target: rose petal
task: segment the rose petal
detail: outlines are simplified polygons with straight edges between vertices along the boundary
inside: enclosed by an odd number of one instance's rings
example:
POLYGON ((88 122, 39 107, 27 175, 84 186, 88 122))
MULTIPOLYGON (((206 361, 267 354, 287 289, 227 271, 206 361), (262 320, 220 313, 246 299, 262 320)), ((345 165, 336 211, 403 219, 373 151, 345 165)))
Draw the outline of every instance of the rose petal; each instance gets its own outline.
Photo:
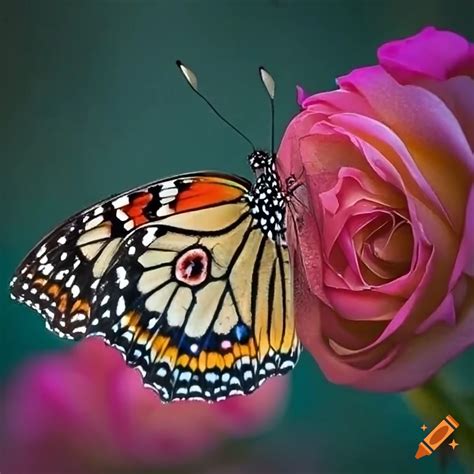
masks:
MULTIPOLYGON (((294 296, 297 310, 297 329, 304 345, 310 351, 327 378, 333 383, 348 384, 360 389, 387 392, 409 389, 422 383, 428 379, 445 363, 474 343, 474 280, 469 281, 468 296, 458 314, 458 321, 455 327, 451 328, 441 325, 434 327, 421 336, 416 336, 407 340, 393 360, 382 368, 375 367, 370 370, 362 370, 352 367, 337 357, 322 336, 321 325, 321 302, 311 294, 303 281, 297 279, 298 286, 294 296)), ((295 275, 299 275, 298 267, 295 275)))
POLYGON ((302 87, 297 85, 296 88, 297 102, 300 107, 304 106, 303 105, 303 103, 308 96, 308 95, 302 87))
POLYGON ((375 118, 375 113, 365 98, 356 91, 340 89, 333 91, 320 93, 307 97, 303 103, 303 107, 314 114, 318 114, 331 115, 335 113, 349 112, 375 118))
POLYGON ((403 334, 408 334, 422 323, 441 303, 448 289, 449 279, 454 263, 456 252, 456 242, 441 221, 435 218, 429 209, 418 203, 418 215, 425 228, 433 247, 431 256, 426 266, 425 271, 417 287, 386 328, 376 343, 381 341, 402 330, 403 334))
POLYGON ((470 53, 470 46, 467 40, 461 36, 449 31, 441 31, 431 27, 427 27, 417 34, 407 38, 386 43, 379 48, 377 55, 381 66, 386 70, 398 81, 402 83, 410 83, 420 78, 430 78, 440 80, 448 79, 452 73, 462 65, 470 53))
POLYGON ((327 288, 326 291, 329 301, 338 314, 345 319, 356 321, 378 321, 391 319, 396 311, 399 309, 403 302, 403 300, 394 296, 385 295, 369 290, 361 291, 357 291, 327 288))
POLYGON ((430 329, 436 325, 441 323, 450 326, 454 326, 456 322, 456 309, 454 303, 454 299, 452 294, 448 294, 438 307, 416 330, 416 334, 422 334, 430 329))
POLYGON ((322 301, 327 301, 324 288, 322 284, 323 280, 323 265, 320 230, 317 226, 317 222, 308 208, 304 207, 299 210, 294 222, 291 218, 290 212, 287 224, 287 235, 286 235, 290 250, 290 256, 293 268, 298 263, 308 276, 308 283, 313 293, 322 301))
POLYGON ((357 137, 356 142, 363 153, 370 149, 378 150, 376 155, 372 150, 367 158, 374 170, 380 177, 388 179, 390 183, 402 189, 404 195, 408 192, 424 202, 429 203, 439 209, 440 213, 444 213, 443 206, 426 179, 421 173, 402 140, 389 128, 381 122, 362 116, 344 113, 333 116, 331 120, 335 130, 342 130, 349 136, 357 137), (393 167, 388 168, 384 161, 388 161, 393 167), (400 180, 404 185, 399 186, 400 180))
POLYGON ((429 90, 436 95, 441 98, 457 119, 472 150, 474 150, 474 79, 470 77, 454 77, 446 81, 440 82, 436 81, 426 80, 420 83, 421 86, 429 90))
POLYGON ((363 68, 340 79, 341 85, 348 84, 352 87, 356 87, 365 96, 384 122, 400 136, 403 136, 405 143, 420 170, 432 187, 447 211, 455 229, 459 229, 462 224, 464 216, 463 204, 465 203, 474 172, 474 162, 471 150, 465 136, 456 119, 441 99, 425 89, 412 85, 403 86, 397 83, 381 68, 363 68))
POLYGON ((466 213, 463 237, 459 246, 459 251, 451 277, 450 284, 451 289, 457 281, 461 273, 464 272, 473 277, 474 277, 474 246, 473 242, 474 230, 474 184, 470 191, 470 193, 466 209, 466 213))

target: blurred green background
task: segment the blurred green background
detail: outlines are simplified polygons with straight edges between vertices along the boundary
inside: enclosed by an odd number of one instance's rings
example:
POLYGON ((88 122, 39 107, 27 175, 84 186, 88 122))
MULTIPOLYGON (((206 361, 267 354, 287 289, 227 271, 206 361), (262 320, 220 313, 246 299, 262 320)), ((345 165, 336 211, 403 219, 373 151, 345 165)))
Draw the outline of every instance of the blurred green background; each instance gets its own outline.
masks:
MULTIPOLYGON (((40 317, 8 299, 8 280, 20 260, 44 233, 74 212, 106 196, 171 174, 211 168, 251 177, 246 164, 247 144, 221 124, 189 89, 173 64, 178 57, 198 73, 201 88, 222 111, 260 146, 269 145, 269 106, 256 72, 263 63, 277 80, 276 130, 278 139, 296 110, 295 85, 300 84, 310 91, 334 89, 334 78, 358 66, 374 64, 377 46, 388 40, 410 35, 427 25, 451 29, 474 40, 474 1, 318 1, 308 2, 277 0, 243 1, 101 1, 43 2, 2 2, 0 9, 0 46, 2 65, 0 80, 0 116, 2 201, 0 295, 3 310, 0 322, 0 380, 3 385, 22 362, 40 352, 58 350, 67 345, 45 330, 40 317)), ((305 354, 294 373, 291 396, 286 414, 273 429, 255 439, 228 447, 229 464, 236 462, 245 444, 245 453, 269 459, 268 471, 330 473, 439 473, 436 455, 416 462, 413 455, 422 433, 419 428, 423 421, 400 395, 362 393, 327 383, 311 358, 305 354)), ((447 367, 458 392, 474 390, 471 378, 474 359, 472 351, 447 367)), ((448 473, 473 472, 454 461, 447 466, 448 473)))

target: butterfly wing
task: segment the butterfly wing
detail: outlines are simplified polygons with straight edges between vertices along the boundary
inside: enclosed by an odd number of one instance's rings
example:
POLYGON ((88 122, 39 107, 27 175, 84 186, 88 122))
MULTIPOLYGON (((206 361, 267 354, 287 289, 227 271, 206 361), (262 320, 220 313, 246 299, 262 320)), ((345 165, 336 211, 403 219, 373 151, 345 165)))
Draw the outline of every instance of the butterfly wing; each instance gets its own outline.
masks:
POLYGON ((244 197, 250 191, 250 184, 244 180, 224 175, 203 174, 183 176, 153 183, 102 202, 74 216, 47 236, 23 261, 12 282, 12 295, 40 312, 49 328, 61 336, 78 339, 85 335, 102 337, 107 343, 121 350, 128 364, 139 369, 146 384, 158 391, 163 400, 186 399, 219 400, 231 395, 252 392, 268 377, 288 372, 297 360, 300 348, 295 332, 292 309, 291 278, 286 247, 270 239, 258 226, 244 197))
POLYGON ((291 281, 287 250, 270 239, 255 225, 246 201, 222 202, 210 207, 162 218, 159 222, 143 226, 131 234, 120 247, 97 290, 97 299, 92 308, 92 320, 87 334, 100 336, 123 353, 128 364, 139 369, 145 384, 158 391, 163 400, 188 399, 221 400, 231 395, 251 393, 270 376, 286 373, 295 365, 300 349, 295 332, 292 308, 291 281))
POLYGON ((160 219, 164 216, 184 212, 188 209, 204 207, 220 201, 224 202, 239 199, 249 186, 247 181, 226 175, 198 173, 155 182, 110 198, 76 214, 44 238, 27 256, 19 266, 10 284, 12 297, 36 310, 43 316, 46 326, 61 337, 78 340, 84 336, 90 323, 91 309, 97 288, 102 277, 126 236, 141 226, 160 219))

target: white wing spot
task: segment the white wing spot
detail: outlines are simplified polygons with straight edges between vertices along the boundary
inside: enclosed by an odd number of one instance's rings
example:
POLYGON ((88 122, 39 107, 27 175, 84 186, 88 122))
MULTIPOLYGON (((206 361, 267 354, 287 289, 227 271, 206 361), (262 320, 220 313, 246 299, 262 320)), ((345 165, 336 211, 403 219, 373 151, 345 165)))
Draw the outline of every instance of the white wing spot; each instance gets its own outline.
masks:
POLYGON ((294 363, 292 361, 288 360, 286 361, 285 361, 281 364, 280 369, 284 370, 285 369, 294 367, 294 363))
POLYGON ((147 328, 149 329, 153 328, 156 323, 158 322, 158 318, 156 317, 152 317, 154 318, 150 318, 150 320, 148 322, 147 328))
POLYGON ((230 379, 230 374, 228 373, 224 373, 221 378, 223 382, 228 382, 230 379))
POLYGON ((86 319, 86 315, 82 313, 78 313, 71 317, 70 321, 72 322, 85 320, 86 319))
POLYGON ((130 220, 123 225, 125 226, 123 226, 126 231, 129 231, 133 229, 135 225, 133 220, 130 220))
POLYGON ((155 240, 155 236, 156 230, 154 229, 147 229, 147 231, 142 240, 142 242, 144 246, 148 246, 155 240))
POLYGON ((58 272, 55 277, 56 280, 61 280, 69 273, 69 269, 65 269, 58 272))
POLYGON ((170 187, 168 188, 163 188, 159 193, 159 197, 162 198, 170 198, 170 197, 174 198, 178 193, 178 189, 175 187, 170 187))
POLYGON ((110 298, 109 294, 105 295, 103 299, 101 301, 100 306, 102 306, 106 305, 110 298))
POLYGON ((129 284, 129 280, 126 278, 127 274, 126 270, 122 265, 121 267, 117 267, 116 271, 117 277, 117 285, 118 283, 120 289, 124 289, 129 284))
POLYGON ((125 301, 123 296, 120 296, 120 297, 117 304, 116 313, 119 316, 123 314, 125 310, 125 301))
POLYGON ((54 267, 52 264, 46 264, 42 269, 42 273, 47 276, 53 271, 54 267))
POLYGON ((115 209, 128 205, 126 204, 129 204, 129 200, 128 196, 121 196, 123 197, 120 197, 111 203, 115 209))
POLYGON ((162 377, 166 376, 167 372, 166 369, 162 368, 161 368, 157 371, 157 375, 160 377, 162 377))
POLYGON ((79 326, 75 328, 72 331, 72 333, 85 333, 86 331, 86 327, 84 326, 79 326))
MULTIPOLYGON (((176 180, 172 179, 172 180, 167 181, 160 184, 161 188, 161 189, 165 189, 174 188, 176 187, 175 182, 176 184, 176 180)), ((183 182, 185 182, 184 178, 182 181, 183 182)))
POLYGON ((244 372, 244 380, 248 380, 252 378, 253 377, 253 373, 249 370, 248 370, 244 372))
POLYGON ((276 366, 271 362, 266 362, 265 365, 265 369, 269 371, 277 369, 276 368, 276 366))
POLYGON ((129 216, 123 211, 120 209, 116 211, 116 215, 119 220, 121 221, 125 221, 129 220, 129 216))
POLYGON ((179 380, 185 381, 189 381, 191 378, 192 373, 188 371, 186 372, 182 372, 179 376, 179 380))
POLYGON ((214 373, 206 373, 205 377, 206 381, 210 382, 211 383, 215 383, 218 379, 218 375, 214 373))
POLYGON ((160 199, 160 204, 163 205, 167 205, 172 202, 175 201, 175 197, 165 197, 160 199))
POLYGON ((46 251, 46 247, 44 244, 39 250, 36 255, 37 258, 40 258, 46 251))

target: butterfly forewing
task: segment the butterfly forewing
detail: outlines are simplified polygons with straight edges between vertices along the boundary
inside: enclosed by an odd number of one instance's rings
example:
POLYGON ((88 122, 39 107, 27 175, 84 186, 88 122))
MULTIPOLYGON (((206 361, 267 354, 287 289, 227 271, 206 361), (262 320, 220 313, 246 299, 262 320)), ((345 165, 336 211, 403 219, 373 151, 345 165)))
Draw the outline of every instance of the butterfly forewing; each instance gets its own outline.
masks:
POLYGON ((47 327, 62 337, 77 339, 83 337, 90 323, 91 307, 99 282, 125 237, 141 226, 171 214, 185 212, 187 208, 205 207, 216 201, 237 199, 248 187, 248 182, 225 175, 197 173, 155 182, 113 197, 75 215, 44 238, 29 254, 19 266, 11 283, 11 294, 13 298, 23 302, 37 311, 44 317, 47 327))

